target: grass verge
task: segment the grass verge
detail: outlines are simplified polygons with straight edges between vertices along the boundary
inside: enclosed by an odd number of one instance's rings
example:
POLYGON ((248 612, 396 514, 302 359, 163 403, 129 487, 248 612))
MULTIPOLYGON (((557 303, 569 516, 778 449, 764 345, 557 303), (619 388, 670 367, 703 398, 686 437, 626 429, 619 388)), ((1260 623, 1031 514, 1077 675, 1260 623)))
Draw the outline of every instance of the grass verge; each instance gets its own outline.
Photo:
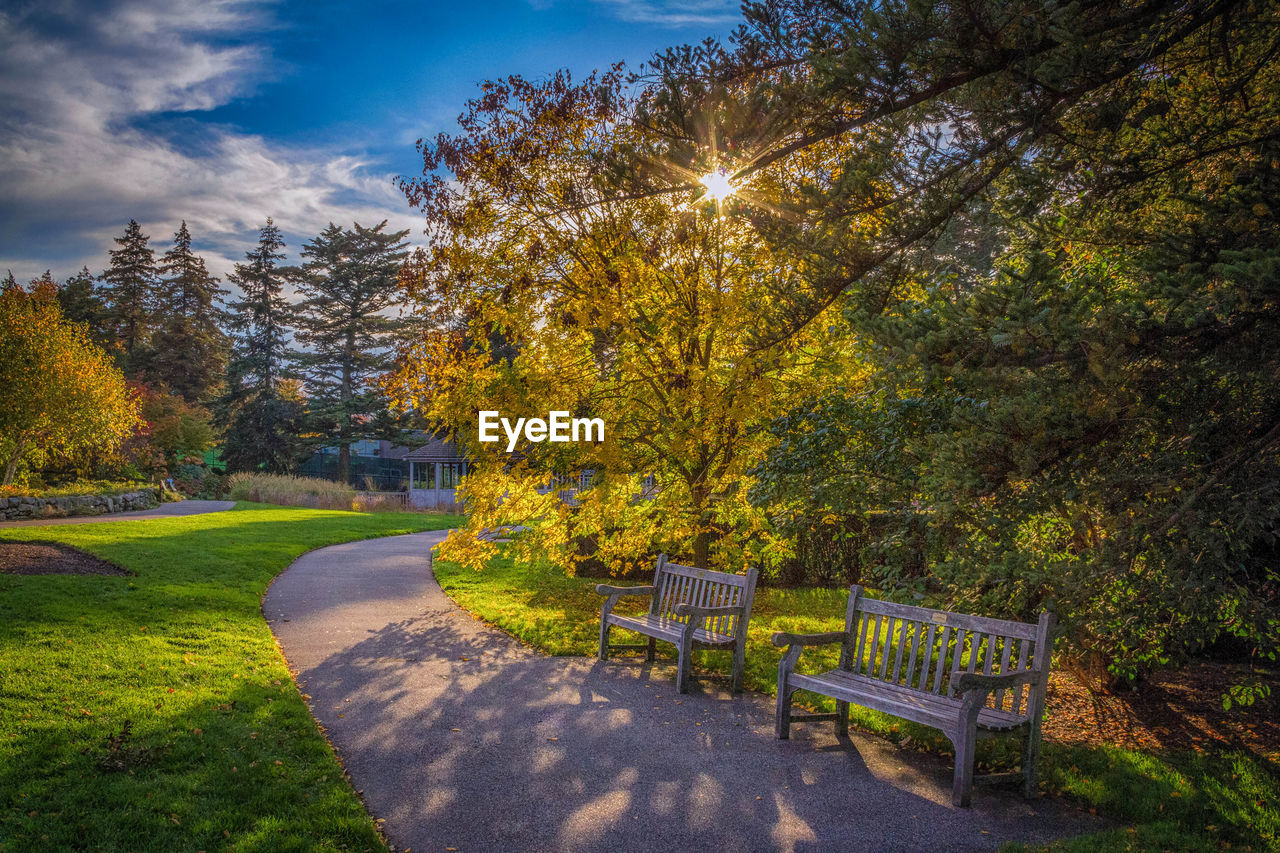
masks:
MULTIPOLYGON (((1041 786, 1130 826, 1082 838, 1065 840, 1044 848, 1018 848, 1093 853, 1148 850, 1204 851, 1230 849, 1280 850, 1280 764, 1245 751, 1216 754, 1142 751, 1045 744, 1041 786)), ((594 593, 595 579, 569 578, 549 566, 521 564, 500 555, 481 573, 439 560, 434 571, 444 590, 464 608, 534 647, 554 655, 595 655, 598 639, 600 597, 594 593)), ((752 689, 776 695, 776 668, 781 653, 768 640, 775 631, 814 632, 842 629, 846 597, 844 589, 758 589, 748 636, 746 683, 752 689)), ((916 743, 941 750, 947 743, 935 732, 868 709, 852 708, 851 720, 863 729, 899 741, 909 734, 916 743)), ((835 650, 807 650, 801 664, 808 670, 835 666, 835 650)), ((728 652, 701 652, 703 665, 719 673, 728 672, 728 652)), ((998 752, 979 752, 979 760, 998 763, 1005 757, 998 752)), ((619 607, 643 608, 644 600, 622 599, 619 607)), ((831 703, 814 696, 814 707, 832 711, 831 703)))
POLYGON ((135 576, 0 575, 0 851, 71 849, 116 850, 380 850, 386 848, 305 706, 260 611, 260 600, 272 578, 307 550, 347 541, 458 525, 459 517, 405 513, 364 514, 240 504, 234 511, 177 518, 0 530, 4 541, 58 541, 133 570, 135 576))

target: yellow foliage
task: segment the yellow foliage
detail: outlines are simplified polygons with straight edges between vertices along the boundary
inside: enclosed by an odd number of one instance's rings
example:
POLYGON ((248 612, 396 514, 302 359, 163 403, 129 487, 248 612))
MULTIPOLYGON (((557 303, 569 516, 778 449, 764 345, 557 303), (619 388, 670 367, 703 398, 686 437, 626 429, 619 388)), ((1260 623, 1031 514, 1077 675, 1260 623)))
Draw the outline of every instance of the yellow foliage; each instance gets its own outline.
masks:
MULTIPOLYGON (((777 258, 751 222, 752 187, 793 178, 780 169, 757 172, 736 198, 709 203, 695 179, 704 164, 678 165, 658 138, 625 117, 627 96, 620 78, 607 75, 575 86, 559 76, 544 84, 494 83, 462 120, 463 136, 439 139, 426 153, 428 172, 442 166, 456 174, 453 181, 422 180, 408 187, 410 198, 427 213, 433 248, 416 256, 404 275, 406 289, 426 316, 465 322, 465 331, 427 333, 406 352, 386 388, 399 404, 449 428, 474 462, 464 489, 471 520, 466 536, 513 523, 529 528, 513 545, 573 572, 587 559, 617 574, 661 551, 737 570, 772 546, 766 521, 746 504, 747 471, 761 457, 767 436, 760 428, 798 398, 837 381, 848 383, 860 372, 844 338, 827 332, 840 322, 837 311, 785 343, 761 346, 758 332, 783 278, 800 274, 777 258), (520 443, 516 453, 478 439, 478 410, 493 410, 512 420, 560 411, 605 421, 605 441, 594 443, 520 443), (617 146, 641 150, 677 192, 627 194, 600 174, 600 153, 617 146), (545 488, 551 475, 571 476, 593 471, 591 487, 563 502, 545 488)), ((444 545, 449 557, 479 567, 490 549, 459 536, 444 545)))
POLYGON ((89 339, 85 326, 65 320, 52 289, 45 284, 34 284, 30 292, 14 286, 0 295, 0 484, 12 483, 21 463, 38 465, 51 456, 64 456, 86 450, 112 451, 130 436, 140 422, 136 394, 127 387, 123 376, 107 354, 89 339))

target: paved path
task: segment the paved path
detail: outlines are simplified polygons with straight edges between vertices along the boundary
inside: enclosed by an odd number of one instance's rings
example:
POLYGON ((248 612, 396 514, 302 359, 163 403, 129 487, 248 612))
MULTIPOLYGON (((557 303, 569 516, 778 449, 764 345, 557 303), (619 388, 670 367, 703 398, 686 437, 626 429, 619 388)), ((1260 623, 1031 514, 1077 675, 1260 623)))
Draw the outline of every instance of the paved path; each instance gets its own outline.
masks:
POLYGON ((80 516, 0 522, 0 528, 73 524, 97 523, 150 518, 183 516, 229 510, 235 506, 235 501, 199 500, 185 500, 180 502, 166 503, 149 510, 106 514, 93 516, 80 516))
POLYGON ((672 665, 542 656, 471 617, 446 598, 430 573, 428 552, 443 534, 429 533, 336 545, 306 554, 275 580, 262 606, 304 693, 364 799, 396 849, 479 851, 640 851, 702 848, 720 851, 991 851, 1007 840, 1039 841, 1100 828, 1099 821, 1050 799, 1027 804, 1014 794, 979 786, 971 810, 950 807, 951 763, 863 735, 837 741, 830 725, 797 726, 790 741, 774 740, 772 702, 759 694, 732 695, 713 682, 696 681, 691 695, 675 693, 672 665))

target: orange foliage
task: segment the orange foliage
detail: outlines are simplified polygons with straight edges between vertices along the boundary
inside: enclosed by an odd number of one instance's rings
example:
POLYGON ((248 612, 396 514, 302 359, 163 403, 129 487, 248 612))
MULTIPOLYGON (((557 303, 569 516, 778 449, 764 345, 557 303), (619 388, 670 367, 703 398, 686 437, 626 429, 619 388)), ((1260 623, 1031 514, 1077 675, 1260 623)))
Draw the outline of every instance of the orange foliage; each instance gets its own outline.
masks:
POLYGON ((112 450, 131 434, 139 420, 137 395, 127 387, 123 375, 108 355, 90 340, 85 326, 65 320, 56 299, 57 289, 51 280, 39 279, 28 288, 10 287, 0 294, 0 484, 10 484, 23 464, 37 466, 50 458, 90 450, 112 450))

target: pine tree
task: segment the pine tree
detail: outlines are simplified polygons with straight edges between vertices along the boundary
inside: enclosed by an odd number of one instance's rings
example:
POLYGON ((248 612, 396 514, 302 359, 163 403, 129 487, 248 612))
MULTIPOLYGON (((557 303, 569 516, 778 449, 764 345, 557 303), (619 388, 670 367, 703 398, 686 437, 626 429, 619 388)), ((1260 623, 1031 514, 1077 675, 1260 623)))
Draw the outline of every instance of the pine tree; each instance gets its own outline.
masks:
POLYGON ((153 364, 153 376, 191 404, 209 397, 225 373, 228 341, 219 324, 220 314, 215 301, 229 291, 218 287, 218 279, 207 271, 204 259, 191 251, 191 236, 184 220, 174 236, 174 246, 162 257, 161 272, 165 277, 163 281, 162 327, 156 336, 156 353, 153 364))
POLYGON ((310 349, 295 358, 306 378, 311 397, 309 431, 318 434, 321 443, 339 448, 339 481, 347 482, 350 471, 350 447, 352 442, 377 435, 375 415, 387 406, 369 380, 391 367, 391 348, 404 323, 384 313, 396 301, 399 268, 407 256, 403 240, 409 231, 385 232, 386 220, 371 229, 356 223, 351 231, 332 224, 303 248, 304 263, 298 286, 305 299, 298 307, 298 339, 310 349))
POLYGON ((116 340, 119 351, 117 357, 127 376, 136 377, 149 368, 158 276, 153 250, 147 246, 149 237, 143 233, 136 220, 130 220, 122 237, 114 238, 119 249, 109 251, 112 263, 102 274, 106 326, 116 340))
POLYGON ((81 271, 68 278, 61 287, 57 297, 65 318, 71 321, 84 323, 88 328, 91 339, 105 349, 110 337, 104 328, 105 318, 105 307, 102 297, 98 294, 94 279, 88 268, 84 267, 81 271))
POLYGON ((290 306, 281 295, 286 269, 278 264, 285 257, 283 237, 270 218, 262 230, 257 248, 246 253, 246 262, 237 264, 228 280, 242 290, 242 299, 230 303, 228 325, 233 334, 234 348, 228 372, 228 391, 223 399, 222 417, 227 429, 223 458, 232 470, 288 471, 295 462, 301 407, 296 400, 282 397, 279 387, 288 353, 288 338, 291 315, 290 306))

